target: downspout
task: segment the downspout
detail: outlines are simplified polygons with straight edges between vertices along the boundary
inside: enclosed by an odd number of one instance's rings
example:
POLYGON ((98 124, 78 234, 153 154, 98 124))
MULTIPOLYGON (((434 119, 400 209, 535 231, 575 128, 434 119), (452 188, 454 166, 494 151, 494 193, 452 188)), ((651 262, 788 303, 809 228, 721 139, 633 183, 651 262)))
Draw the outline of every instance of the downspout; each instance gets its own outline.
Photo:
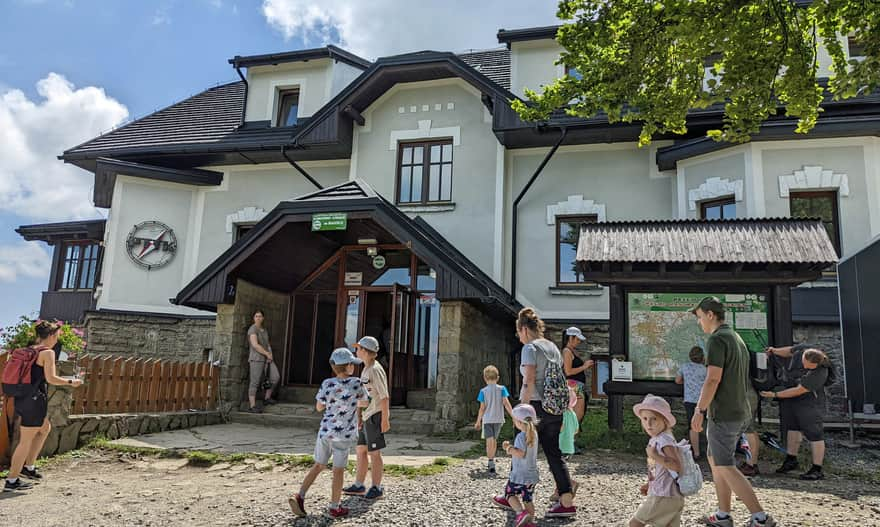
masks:
POLYGON ((245 122, 245 117, 247 105, 247 101, 249 86, 249 84, 246 78, 243 74, 240 67, 237 62, 234 67, 237 73, 241 79, 244 84, 244 99, 240 124, 239 126, 243 126, 245 122))
POLYGON ((511 282, 510 295, 516 302, 517 266, 517 212, 519 204, 532 185, 566 137, 568 129, 561 126, 561 136, 546 155, 516 199, 513 204, 512 213, 512 236, 511 249, 512 253, 511 264, 511 282))
POLYGON ((297 170, 309 181, 316 187, 320 190, 325 188, 321 185, 311 176, 299 165, 291 158, 290 158, 286 152, 287 145, 282 145, 281 149, 281 153, 284 158, 297 170))

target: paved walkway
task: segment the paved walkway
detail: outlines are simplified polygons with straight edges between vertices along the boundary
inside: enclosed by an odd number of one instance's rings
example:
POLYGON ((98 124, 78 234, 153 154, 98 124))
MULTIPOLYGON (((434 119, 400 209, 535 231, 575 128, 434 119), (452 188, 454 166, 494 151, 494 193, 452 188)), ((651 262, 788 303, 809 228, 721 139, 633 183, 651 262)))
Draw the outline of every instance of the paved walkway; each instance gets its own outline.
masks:
MULTIPOLYGON (((163 449, 198 450, 226 453, 282 454, 313 455, 316 432, 312 429, 284 428, 235 423, 223 424, 157 433, 119 439, 111 443, 122 445, 163 449)), ((463 452, 475 445, 476 441, 452 441, 424 435, 402 435, 388 434, 386 438, 388 446, 383 452, 385 463, 412 466, 430 465, 435 458, 454 456, 463 452)), ((354 460, 353 452, 350 459, 354 460)))

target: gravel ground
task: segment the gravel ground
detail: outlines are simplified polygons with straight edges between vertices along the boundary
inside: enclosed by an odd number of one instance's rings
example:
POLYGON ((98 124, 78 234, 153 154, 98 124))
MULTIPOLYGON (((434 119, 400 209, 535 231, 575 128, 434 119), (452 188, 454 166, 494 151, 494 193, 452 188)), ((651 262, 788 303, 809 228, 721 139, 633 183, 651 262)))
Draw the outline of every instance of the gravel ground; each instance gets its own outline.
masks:
MULTIPOLYGON (((45 526, 94 525, 208 525, 315 526, 335 524, 341 526, 435 526, 506 525, 512 519, 503 511, 489 506, 491 496, 502 489, 505 476, 488 477, 480 460, 464 461, 435 476, 416 478, 386 478, 387 498, 369 504, 358 498, 346 498, 343 503, 352 509, 352 517, 334 521, 322 514, 329 496, 330 474, 322 475, 307 497, 308 519, 294 519, 285 500, 298 486, 306 470, 272 465, 267 461, 200 468, 185 466, 185 459, 132 459, 125 455, 92 451, 53 463, 44 470, 46 481, 27 493, 0 493, 0 508, 5 518, 17 518, 16 523, 45 526)), ((830 475, 824 482, 808 483, 789 477, 759 477, 754 480, 761 501, 783 526, 880 526, 880 487, 848 477, 830 475)), ((576 500, 580 512, 575 520, 539 520, 538 525, 624 525, 641 501, 637 490, 644 477, 643 461, 596 450, 584 456, 576 456, 570 465, 575 477, 582 485, 576 500)), ((699 495, 688 499, 683 518, 683 525, 696 525, 701 514, 714 508, 713 486, 709 482, 699 495)), ((552 483, 545 462, 541 459, 542 481, 535 494, 538 514, 546 510, 552 483)), ((744 507, 738 503, 734 507, 735 518, 742 523, 747 516, 744 507)), ((509 460, 499 461, 501 475, 509 469, 509 460)), ((768 464, 762 470, 773 472, 768 464)))

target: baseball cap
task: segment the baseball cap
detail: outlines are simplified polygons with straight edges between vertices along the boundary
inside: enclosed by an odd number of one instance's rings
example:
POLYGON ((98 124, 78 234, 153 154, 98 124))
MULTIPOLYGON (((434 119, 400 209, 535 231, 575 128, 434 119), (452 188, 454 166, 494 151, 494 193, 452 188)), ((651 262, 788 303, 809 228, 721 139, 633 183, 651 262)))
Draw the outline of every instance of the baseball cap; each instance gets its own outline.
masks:
POLYGON ((716 315, 723 316, 725 312, 724 304, 716 297, 710 296, 705 297, 689 311, 694 315, 698 309, 704 312, 714 312, 716 315))
POLYGON ((343 348, 338 348, 333 351, 330 357, 330 362, 334 365, 357 364, 361 364, 363 361, 355 356, 348 348, 341 347, 343 348))
POLYGON ((566 336, 573 336, 577 337, 581 341, 585 341, 586 339, 582 332, 579 328, 575 327, 569 327, 564 332, 566 336))
POLYGON ((373 337, 369 336, 365 336, 360 339, 356 344, 374 353, 378 353, 379 349, 379 343, 377 339, 373 337))
POLYGON ((512 416, 518 420, 523 421, 530 417, 533 421, 537 419, 536 412, 533 406, 529 404, 520 404, 512 409, 512 416))

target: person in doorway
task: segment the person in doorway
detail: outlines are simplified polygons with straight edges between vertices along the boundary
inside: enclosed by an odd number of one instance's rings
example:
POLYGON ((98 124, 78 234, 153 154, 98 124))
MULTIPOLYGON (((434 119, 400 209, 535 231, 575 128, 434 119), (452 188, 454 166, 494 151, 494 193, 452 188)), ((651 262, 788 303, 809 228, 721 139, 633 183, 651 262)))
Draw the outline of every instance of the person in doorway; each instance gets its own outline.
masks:
POLYGON ((563 416, 550 414, 543 409, 542 401, 544 392, 545 374, 551 362, 561 368, 563 361, 562 355, 554 343, 544 338, 544 324, 533 308, 524 308, 519 312, 516 323, 517 335, 523 345, 521 356, 520 370, 523 378, 520 393, 520 402, 530 404, 534 407, 539 422, 537 431, 540 445, 547 459, 555 484, 559 500, 545 513, 545 517, 572 517, 576 515, 576 508, 573 503, 574 490, 571 478, 559 445, 559 438, 562 426, 563 416))
POLYGON ((79 387, 83 380, 56 376, 54 347, 58 341, 60 326, 41 319, 35 326, 36 342, 31 346, 37 353, 36 361, 31 365, 30 378, 30 388, 27 395, 14 397, 15 414, 20 418, 20 439, 11 459, 10 467, 4 485, 4 491, 17 491, 31 488, 33 484, 22 481, 21 475, 31 480, 40 481, 43 477, 36 468, 36 460, 51 430, 51 425, 47 416, 48 410, 48 384, 63 386, 79 387))
POLYGON ((305 503, 306 493, 322 471, 326 469, 331 456, 333 461, 333 475, 331 491, 331 501, 328 508, 329 515, 334 518, 346 517, 349 513, 349 509, 341 505, 340 501, 344 475, 347 466, 349 453, 357 438, 357 412, 359 407, 367 405, 368 397, 360 379, 352 377, 355 364, 362 363, 361 359, 356 358, 348 348, 337 348, 331 353, 330 362, 335 377, 324 380, 316 396, 316 410, 324 413, 318 432, 314 454, 315 463, 304 479, 298 492, 288 500, 293 513, 300 518, 306 516, 305 503))
POLYGON ((718 503, 718 510, 704 518, 704 524, 716 527, 734 527, 731 513, 732 493, 736 494, 752 514, 747 527, 775 527, 776 521, 763 510, 750 483, 735 466, 735 450, 740 436, 746 428, 752 412, 745 394, 750 389, 748 349, 742 340, 725 321, 725 310, 723 305, 716 297, 705 297, 690 311, 696 316, 703 331, 709 335, 706 344, 707 376, 691 423, 692 431, 701 432, 707 416, 708 458, 714 481, 718 503))
POLYGON ((270 387, 265 390, 263 404, 273 404, 277 402, 272 396, 274 390, 280 380, 280 374, 273 358, 273 353, 267 330, 263 326, 265 317, 263 312, 258 309, 253 313, 253 324, 248 328, 247 335, 249 350, 249 385, 248 392, 249 412, 258 413, 262 411, 256 404, 256 395, 258 390, 263 382, 264 376, 268 378, 270 387))
MULTIPOLYGON (((684 385, 684 405, 686 412, 687 422, 690 423, 694 414, 706 376, 707 369, 704 363, 704 354, 702 348, 694 345, 689 352, 689 361, 681 365, 675 380, 677 384, 684 385)), ((689 438, 695 460, 701 460, 700 439, 700 433, 690 429, 689 438)))
POLYGON ((578 327, 569 327, 564 332, 562 353, 564 364, 564 370, 569 383, 574 388, 578 399, 574 408, 578 423, 580 423, 585 414, 588 397, 586 389, 586 371, 590 369, 594 365, 594 361, 590 360, 584 361, 578 354, 576 349, 579 344, 585 342, 586 338, 578 327))
POLYGON ((510 395, 506 387, 497 383, 500 376, 497 368, 493 365, 484 367, 483 376, 486 386, 481 389, 477 397, 480 406, 474 427, 478 430, 482 429, 482 438, 486 441, 487 465, 488 473, 496 474, 495 457, 497 446, 497 440, 505 421, 505 411, 512 416, 512 407, 508 399, 510 395))
POLYGON ((644 527, 648 525, 656 527, 679 527, 681 514, 684 506, 684 499, 679 490, 675 479, 682 471, 682 462, 679 455, 679 450, 672 432, 676 422, 668 402, 664 398, 648 394, 643 401, 633 407, 633 411, 640 420, 643 429, 650 439, 646 448, 648 471, 648 480, 640 489, 641 494, 647 496, 629 523, 629 527, 644 527))
POLYGON ((824 352, 812 348, 804 350, 792 351, 791 347, 781 348, 769 347, 767 352, 784 358, 790 357, 796 368, 802 368, 805 372, 800 378, 797 385, 777 392, 769 391, 760 392, 763 397, 779 400, 781 419, 787 430, 786 435, 787 457, 776 473, 784 473, 798 469, 797 454, 804 435, 810 443, 812 458, 812 467, 799 478, 805 480, 818 480, 824 478, 823 465, 825 450, 823 418, 825 406, 825 389, 832 366, 829 358, 824 352))
POLYGON ((369 404, 363 411, 356 447, 357 457, 356 478, 354 483, 342 490, 345 494, 362 496, 370 500, 380 499, 384 496, 382 481, 384 465, 381 452, 386 446, 384 435, 390 428, 390 394, 385 371, 376 359, 379 352, 379 343, 375 337, 365 336, 355 344, 357 355, 364 363, 364 368, 361 374, 361 380, 369 396, 369 404), (372 485, 368 490, 364 485, 369 465, 372 485))

